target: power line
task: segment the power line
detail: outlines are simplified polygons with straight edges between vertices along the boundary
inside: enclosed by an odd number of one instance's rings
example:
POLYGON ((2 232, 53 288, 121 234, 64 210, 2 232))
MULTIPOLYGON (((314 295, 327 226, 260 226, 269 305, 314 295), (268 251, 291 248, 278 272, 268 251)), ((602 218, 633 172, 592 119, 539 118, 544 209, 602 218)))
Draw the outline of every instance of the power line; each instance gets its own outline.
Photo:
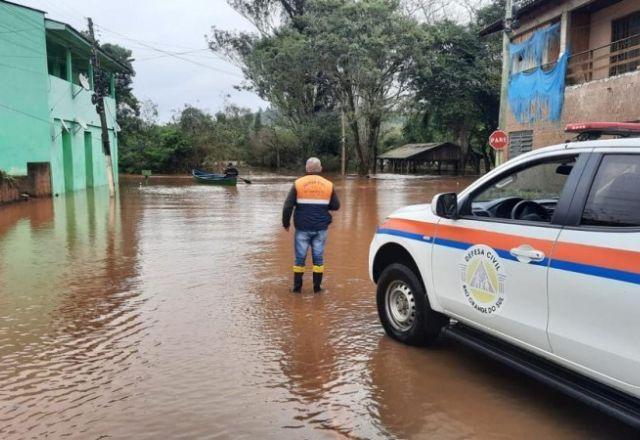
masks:
MULTIPOLYGON (((9 8, 6 4, 0 3, 0 7, 1 7, 9 14, 26 24, 27 24, 32 26, 26 30, 32 29, 41 31, 42 27, 34 26, 34 22, 30 20, 27 20, 9 8)), ((33 47, 26 46, 4 37, 5 41, 15 45, 34 52, 40 54, 44 54, 33 47)), ((38 46, 42 45, 42 41, 35 40, 27 37, 28 36, 21 36, 21 42, 28 42, 38 46)), ((6 30, 5 32, 11 34, 16 35, 16 30, 4 25, 0 25, 0 27, 6 30)))
MULTIPOLYGON (((208 48, 204 48, 202 49, 195 50, 180 52, 174 52, 175 55, 182 55, 193 54, 211 50, 208 48)), ((163 54, 151 57, 139 59, 136 59, 137 62, 151 60, 166 57, 170 55, 163 54)))
POLYGON ((41 59, 44 57, 40 56, 34 56, 20 55, 0 54, 0 58, 16 58, 35 59, 41 59))
POLYGON ((19 70, 35 74, 39 75, 43 74, 46 74, 46 72, 38 71, 20 67, 6 64, 2 63, 0 63, 0 66, 17 70, 19 70))
MULTIPOLYGON (((12 40, 7 37, 3 37, 4 41, 15 46, 37 54, 43 56, 45 55, 45 53, 36 49, 35 47, 29 46, 24 45, 12 40)), ((35 42, 31 40, 26 40, 30 42, 35 43, 35 42)), ((35 44, 39 44, 41 43, 37 43, 35 44)))
POLYGON ((19 113, 37 120, 50 124, 51 121, 46 119, 40 118, 40 117, 24 111, 8 106, 4 104, 0 103, 0 107, 2 107, 9 110, 14 112, 19 113))
POLYGON ((56 0, 55 3, 48 0, 44 0, 47 5, 51 8, 57 11, 63 15, 70 15, 69 13, 81 18, 84 23, 86 16, 79 11, 67 5, 61 0, 56 0))
MULTIPOLYGON (((42 31, 43 27, 41 22, 33 20, 28 19, 4 3, 0 3, 0 5, 4 11, 26 25, 31 26, 25 30, 35 30, 42 31)), ((22 36, 22 39, 30 42, 36 44, 41 44, 41 41, 37 39, 28 38, 28 36, 22 36)), ((9 31, 16 31, 7 26, 3 25, 1 26, 9 31)))
POLYGON ((183 50, 198 50, 199 48, 188 46, 178 45, 170 43, 139 39, 135 39, 121 33, 108 29, 103 26, 96 24, 96 27, 100 28, 105 31, 109 33, 117 35, 121 38, 132 41, 135 41, 139 43, 154 46, 158 46, 170 47, 183 50))
MULTIPOLYGON (((6 11, 8 13, 15 17, 19 20, 27 24, 29 24, 35 27, 42 23, 39 19, 30 19, 19 13, 13 7, 3 3, 2 6, 6 11)), ((39 26, 38 29, 40 29, 39 26)))
POLYGON ((165 50, 156 48, 152 46, 138 40, 134 39, 115 31, 108 29, 103 26, 97 26, 105 31, 111 33, 118 35, 127 40, 133 41, 144 46, 156 51, 183 61, 221 73, 236 77, 243 78, 243 76, 238 74, 219 69, 212 66, 195 61, 165 50))
POLYGON ((1 31, 0 34, 18 33, 28 31, 33 29, 35 28, 28 28, 26 29, 18 29, 5 31, 1 31))
MULTIPOLYGON (((240 78, 244 76, 221 69, 181 56, 185 54, 198 52, 207 50, 209 49, 190 49, 189 51, 177 52, 172 52, 155 47, 151 44, 161 44, 163 43, 150 43, 130 37, 115 31, 111 30, 100 25, 95 26, 105 31, 119 36, 124 39, 138 44, 149 50, 161 53, 163 57, 168 56, 220 73, 240 78)), ((70 7, 63 2, 58 0, 60 5, 74 14, 84 19, 85 15, 70 7)), ((13 11, 9 9, 7 5, 0 3, 0 6, 4 7, 10 14, 23 21, 28 22, 25 18, 18 15, 13 11)), ((36 50, 9 40, 9 42, 15 45, 39 54, 41 53, 36 50)), ((52 5, 56 10, 60 11, 62 10, 45 0, 48 5, 52 5)), ((214 54, 212 54, 222 61, 227 61, 214 54)), ((32 40, 26 40, 38 44, 40 43, 32 40)), ((155 58, 150 57, 145 60, 151 59, 155 58)), ((171 46, 164 43, 165 46, 171 46)))

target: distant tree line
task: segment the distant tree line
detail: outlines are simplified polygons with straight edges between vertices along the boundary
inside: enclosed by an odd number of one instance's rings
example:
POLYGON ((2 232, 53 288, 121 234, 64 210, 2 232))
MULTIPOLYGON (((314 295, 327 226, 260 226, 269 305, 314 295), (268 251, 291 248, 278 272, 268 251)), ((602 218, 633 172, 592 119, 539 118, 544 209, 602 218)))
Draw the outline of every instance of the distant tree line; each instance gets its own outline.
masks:
MULTIPOLYGON (((117 83, 118 115, 122 129, 119 140, 121 170, 129 173, 151 168, 154 172, 183 172, 195 167, 207 167, 226 160, 240 160, 252 165, 274 169, 298 166, 308 155, 320 156, 327 169, 339 169, 341 144, 341 119, 345 126, 349 167, 363 174, 374 171, 378 154, 390 148, 410 142, 452 141, 463 147, 465 166, 479 168, 482 161, 487 169, 492 166, 493 157, 487 143, 489 133, 497 127, 501 60, 501 44, 498 37, 479 39, 478 30, 503 15, 505 0, 492 0, 478 7, 467 0, 460 4, 438 0, 228 0, 230 5, 256 26, 253 33, 214 28, 209 42, 211 49, 241 68, 246 79, 239 87, 253 91, 270 103, 270 109, 254 112, 231 105, 213 115, 189 105, 175 114, 170 122, 160 125, 156 120, 157 112, 152 102, 140 103, 131 92, 131 75, 122 75, 117 83), (455 11, 471 19, 451 20, 455 11)), ((118 46, 103 45, 122 61, 130 58, 131 52, 118 46)))

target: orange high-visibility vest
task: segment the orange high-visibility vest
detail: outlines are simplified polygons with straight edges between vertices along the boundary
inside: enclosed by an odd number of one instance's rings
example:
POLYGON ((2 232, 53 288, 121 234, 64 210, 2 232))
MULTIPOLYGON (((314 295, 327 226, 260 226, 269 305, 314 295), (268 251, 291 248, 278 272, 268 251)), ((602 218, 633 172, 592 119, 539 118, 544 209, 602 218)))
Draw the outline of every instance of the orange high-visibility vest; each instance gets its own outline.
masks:
POLYGON ((333 190, 333 183, 326 179, 318 175, 307 175, 296 180, 295 185, 297 198, 296 202, 300 205, 304 204, 311 205, 329 205, 333 190))

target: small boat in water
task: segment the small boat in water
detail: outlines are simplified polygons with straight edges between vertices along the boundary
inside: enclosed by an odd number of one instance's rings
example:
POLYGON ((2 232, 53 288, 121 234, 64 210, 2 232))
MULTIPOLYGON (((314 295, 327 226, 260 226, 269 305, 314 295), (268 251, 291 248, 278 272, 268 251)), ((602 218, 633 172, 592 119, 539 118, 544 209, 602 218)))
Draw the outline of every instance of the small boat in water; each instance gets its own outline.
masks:
POLYGON ((195 169, 191 171, 195 180, 201 183, 209 184, 213 185, 230 186, 237 186, 237 176, 226 176, 222 174, 210 173, 195 169))

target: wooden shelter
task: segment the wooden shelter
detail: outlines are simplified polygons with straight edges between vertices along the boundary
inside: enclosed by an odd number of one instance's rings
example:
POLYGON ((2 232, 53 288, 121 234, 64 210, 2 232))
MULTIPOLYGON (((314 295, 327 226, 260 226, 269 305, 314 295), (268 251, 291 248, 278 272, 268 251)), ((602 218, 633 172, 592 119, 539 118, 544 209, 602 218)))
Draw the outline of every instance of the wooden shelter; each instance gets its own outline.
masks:
POLYGON ((440 174, 444 166, 457 174, 462 157, 462 150, 460 146, 449 142, 436 143, 407 144, 388 151, 378 156, 378 163, 380 171, 384 172, 386 167, 387 171, 395 173, 415 173, 420 169, 433 170, 437 170, 440 174))

